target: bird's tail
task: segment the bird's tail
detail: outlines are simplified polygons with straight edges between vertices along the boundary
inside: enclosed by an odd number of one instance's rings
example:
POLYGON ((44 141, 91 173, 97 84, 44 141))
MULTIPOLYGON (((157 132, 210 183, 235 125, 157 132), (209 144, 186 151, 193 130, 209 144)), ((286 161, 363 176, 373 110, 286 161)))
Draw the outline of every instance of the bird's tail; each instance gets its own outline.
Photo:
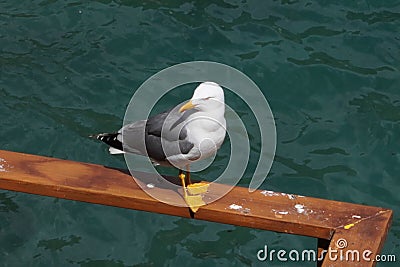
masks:
POLYGON ((104 133, 92 135, 88 136, 91 138, 97 139, 105 143, 110 146, 109 151, 112 154, 117 154, 124 153, 123 150, 123 146, 121 140, 122 140, 122 136, 121 133, 116 132, 114 133, 104 133))

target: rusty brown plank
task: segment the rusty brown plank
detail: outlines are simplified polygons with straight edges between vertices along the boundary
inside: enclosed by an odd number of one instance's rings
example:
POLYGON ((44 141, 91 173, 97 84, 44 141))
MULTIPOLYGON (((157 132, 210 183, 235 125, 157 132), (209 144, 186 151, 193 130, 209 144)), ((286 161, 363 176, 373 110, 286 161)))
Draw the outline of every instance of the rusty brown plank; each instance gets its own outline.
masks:
POLYGON ((329 243, 328 247, 325 247, 325 256, 321 266, 376 266, 377 262, 376 259, 382 249, 393 215, 391 210, 377 212, 378 213, 367 218, 359 219, 349 224, 337 227, 333 236, 329 243))
MULTIPOLYGON (((366 249, 371 249, 376 255, 381 249, 389 226, 392 212, 388 209, 282 193, 260 190, 250 193, 244 187, 234 187, 229 193, 222 198, 201 208, 195 215, 196 219, 300 235, 309 236, 331 241, 328 246, 334 245, 337 239, 344 235, 348 238, 347 242, 360 243, 366 249), (232 203, 243 207, 237 210, 229 208, 232 203), (347 230, 342 227, 355 224, 347 230), (371 225, 375 225, 377 230, 373 230, 371 225)), ((177 207, 162 203, 152 198, 142 191, 129 174, 122 171, 99 165, 0 150, 0 188, 15 191, 119 207, 186 217, 190 216, 188 208, 177 207)), ((184 203, 180 192, 159 188, 154 188, 159 194, 167 196, 175 201, 184 203)), ((206 196, 211 198, 226 189, 226 185, 212 183, 206 196)), ((321 266, 335 266, 325 258, 321 266)), ((147 174, 142 174, 146 181, 152 177, 147 174)))

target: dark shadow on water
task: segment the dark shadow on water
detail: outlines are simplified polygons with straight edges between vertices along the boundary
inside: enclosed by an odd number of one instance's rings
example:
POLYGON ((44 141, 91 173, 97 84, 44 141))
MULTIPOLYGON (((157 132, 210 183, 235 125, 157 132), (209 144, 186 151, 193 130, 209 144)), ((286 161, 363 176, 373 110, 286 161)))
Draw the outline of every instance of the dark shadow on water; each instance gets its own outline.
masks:
POLYGON ((17 212, 19 208, 17 203, 14 201, 12 199, 6 192, 0 192, 0 212, 17 212))

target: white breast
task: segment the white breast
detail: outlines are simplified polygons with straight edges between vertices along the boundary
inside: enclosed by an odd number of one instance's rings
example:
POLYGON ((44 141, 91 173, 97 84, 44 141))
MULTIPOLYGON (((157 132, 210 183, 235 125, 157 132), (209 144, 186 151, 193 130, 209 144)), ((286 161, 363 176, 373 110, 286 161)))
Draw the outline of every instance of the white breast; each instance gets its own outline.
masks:
POLYGON ((217 149, 219 149, 223 142, 225 137, 226 131, 226 122, 223 117, 218 119, 208 117, 201 114, 197 114, 187 123, 186 128, 188 132, 188 141, 194 144, 195 147, 200 150, 201 154, 201 159, 207 158, 215 153, 217 149))

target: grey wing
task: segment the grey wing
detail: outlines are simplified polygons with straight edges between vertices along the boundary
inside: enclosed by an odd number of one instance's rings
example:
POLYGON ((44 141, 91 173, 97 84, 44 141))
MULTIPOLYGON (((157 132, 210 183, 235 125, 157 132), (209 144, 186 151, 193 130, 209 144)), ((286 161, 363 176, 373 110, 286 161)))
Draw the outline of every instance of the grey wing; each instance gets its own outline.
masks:
POLYGON ((145 142, 145 130, 146 120, 142 120, 129 124, 128 124, 121 128, 119 132, 121 136, 122 143, 123 149, 125 152, 138 154, 141 155, 147 155, 146 151, 145 142))
POLYGON ((185 118, 188 114, 185 115, 178 112, 179 106, 172 109, 149 118, 148 120, 142 120, 126 126, 122 128, 124 135, 123 145, 126 152, 129 152, 148 156, 157 161, 165 161, 167 157, 174 156, 180 154, 187 154, 192 149, 194 145, 186 139, 187 135, 187 131, 184 126, 184 122, 185 118))
POLYGON ((148 119, 146 125, 146 145, 149 156, 157 160, 164 160, 168 157, 183 154, 187 154, 195 146, 187 140, 187 131, 185 127, 185 119, 189 114, 179 112, 180 105, 177 107, 162 113, 156 115, 148 119))

